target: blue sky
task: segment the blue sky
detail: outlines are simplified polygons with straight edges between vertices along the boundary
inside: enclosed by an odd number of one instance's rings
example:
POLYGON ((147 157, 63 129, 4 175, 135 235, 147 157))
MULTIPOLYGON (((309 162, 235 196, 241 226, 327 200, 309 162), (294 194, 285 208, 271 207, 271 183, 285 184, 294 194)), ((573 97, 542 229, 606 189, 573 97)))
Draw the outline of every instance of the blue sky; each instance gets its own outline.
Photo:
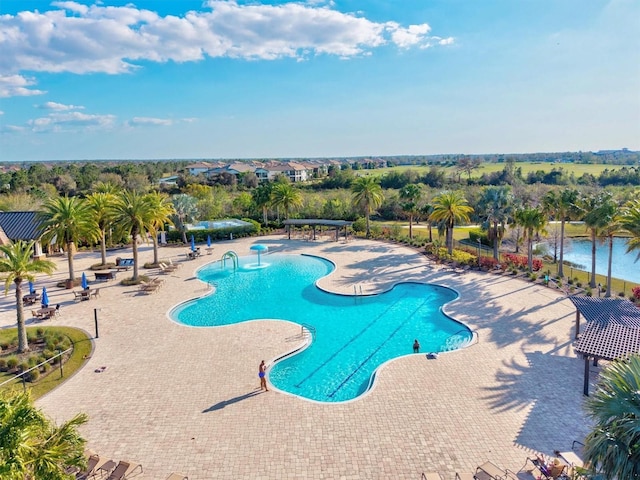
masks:
POLYGON ((454 153, 512 153, 630 148, 640 150, 640 4, 637 0, 349 0, 296 2, 190 1, 94 2, 4 0, 0 2, 0 161, 110 159, 332 157, 454 153))

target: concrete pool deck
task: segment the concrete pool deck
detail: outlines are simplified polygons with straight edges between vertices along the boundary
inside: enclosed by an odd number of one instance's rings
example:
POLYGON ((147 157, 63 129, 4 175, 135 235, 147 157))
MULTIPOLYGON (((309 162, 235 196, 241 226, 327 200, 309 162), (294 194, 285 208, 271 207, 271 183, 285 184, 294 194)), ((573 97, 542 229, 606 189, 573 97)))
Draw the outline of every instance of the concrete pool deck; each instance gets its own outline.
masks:
MULTIPOLYGON (((185 262, 186 248, 160 248, 160 258, 172 258, 183 266, 164 278, 166 282, 156 294, 142 295, 136 287, 123 287, 115 281, 90 285, 100 288, 100 299, 75 303, 72 292, 54 286, 68 276, 66 258, 54 258, 59 268, 53 276, 38 278, 36 287, 46 286, 52 304, 61 303, 62 315, 44 324, 77 326, 94 335, 94 308, 98 308, 99 336, 88 364, 67 382, 38 401, 38 405, 58 423, 82 411, 89 415, 89 423, 81 428, 90 448, 113 460, 130 459, 144 465, 142 478, 163 479, 174 470, 188 475, 190 479, 278 479, 282 478, 343 479, 420 478, 421 472, 438 471, 448 480, 453 480, 455 472, 470 472, 487 460, 517 472, 533 452, 551 454, 554 449, 566 450, 589 431, 582 409, 583 360, 577 358, 571 346, 576 309, 559 291, 505 276, 470 271, 462 275, 439 269, 412 248, 360 239, 348 242, 288 240, 281 235, 216 243, 212 254, 185 262), (272 360, 302 343, 299 326, 281 321, 259 321, 214 328, 190 328, 171 322, 166 312, 177 303, 207 293, 209 287, 195 279, 195 269, 233 249, 239 256, 257 255, 249 249, 255 242, 269 246, 269 252, 318 254, 335 262, 337 270, 318 282, 322 288, 339 293, 374 293, 406 280, 440 284, 456 289, 462 296, 444 309, 478 333, 478 343, 429 361, 424 354, 410 355, 387 363, 378 373, 374 390, 357 401, 339 404, 317 404, 278 392, 259 392, 258 362, 272 360), (94 371, 106 365, 102 374, 94 371)), ((0 327, 15 326, 15 300, 11 293, 0 300, 0 327)), ((99 261, 99 253, 80 253, 75 256, 76 275, 99 261)), ((140 264, 153 260, 150 246, 140 246, 140 264)), ((131 257, 131 249, 109 252, 109 259, 131 257)))

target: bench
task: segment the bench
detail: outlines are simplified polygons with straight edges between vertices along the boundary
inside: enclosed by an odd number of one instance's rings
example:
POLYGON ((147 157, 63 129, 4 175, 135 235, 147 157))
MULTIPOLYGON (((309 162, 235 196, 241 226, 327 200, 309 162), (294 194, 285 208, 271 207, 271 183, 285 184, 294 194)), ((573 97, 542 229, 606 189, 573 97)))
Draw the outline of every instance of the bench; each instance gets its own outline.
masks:
POLYGON ((107 271, 95 272, 95 280, 98 281, 108 281, 116 278, 116 273, 118 272, 111 270, 113 271, 107 271))
POLYGON ((133 258, 129 259, 122 259, 118 258, 117 260, 116 258, 116 270, 119 271, 124 271, 128 270, 132 267, 134 266, 134 260, 133 258))

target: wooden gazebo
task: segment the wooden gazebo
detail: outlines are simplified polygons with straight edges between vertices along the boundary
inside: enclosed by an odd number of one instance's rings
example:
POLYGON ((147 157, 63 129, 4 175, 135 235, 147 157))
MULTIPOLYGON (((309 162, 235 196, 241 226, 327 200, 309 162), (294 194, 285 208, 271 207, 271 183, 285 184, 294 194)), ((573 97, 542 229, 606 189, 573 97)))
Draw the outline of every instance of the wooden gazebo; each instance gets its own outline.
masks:
POLYGON ((577 308, 576 319, 574 348, 577 353, 583 356, 585 364, 584 377, 584 395, 589 395, 589 359, 596 361, 600 359, 613 360, 625 358, 632 354, 640 354, 640 309, 628 300, 612 298, 600 298, 580 296, 571 296, 571 300, 577 308), (580 333, 580 315, 585 316, 586 324, 584 331, 580 333))

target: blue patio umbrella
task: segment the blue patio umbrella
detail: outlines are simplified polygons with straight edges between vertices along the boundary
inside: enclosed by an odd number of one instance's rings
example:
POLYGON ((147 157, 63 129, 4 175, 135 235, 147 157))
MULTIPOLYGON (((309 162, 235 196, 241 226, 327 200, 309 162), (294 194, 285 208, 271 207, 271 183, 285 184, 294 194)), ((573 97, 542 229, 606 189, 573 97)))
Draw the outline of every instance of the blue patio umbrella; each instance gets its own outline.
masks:
POLYGON ((48 307, 49 303, 46 287, 43 287, 42 293, 41 302, 44 307, 48 307))
POLYGON ((211 246, 211 239, 209 234, 207 237, 207 247, 210 248, 211 246))
POLYGON ((85 272, 82 273, 81 281, 81 285, 83 289, 87 289, 88 287, 88 283, 87 278, 85 272))
POLYGON ((35 293, 35 289, 33 284, 34 283, 30 281, 29 284, 29 292, 30 294, 34 294, 35 293))
POLYGON ((196 249, 194 237, 195 236, 191 235, 191 249, 194 253, 196 250, 196 249))

